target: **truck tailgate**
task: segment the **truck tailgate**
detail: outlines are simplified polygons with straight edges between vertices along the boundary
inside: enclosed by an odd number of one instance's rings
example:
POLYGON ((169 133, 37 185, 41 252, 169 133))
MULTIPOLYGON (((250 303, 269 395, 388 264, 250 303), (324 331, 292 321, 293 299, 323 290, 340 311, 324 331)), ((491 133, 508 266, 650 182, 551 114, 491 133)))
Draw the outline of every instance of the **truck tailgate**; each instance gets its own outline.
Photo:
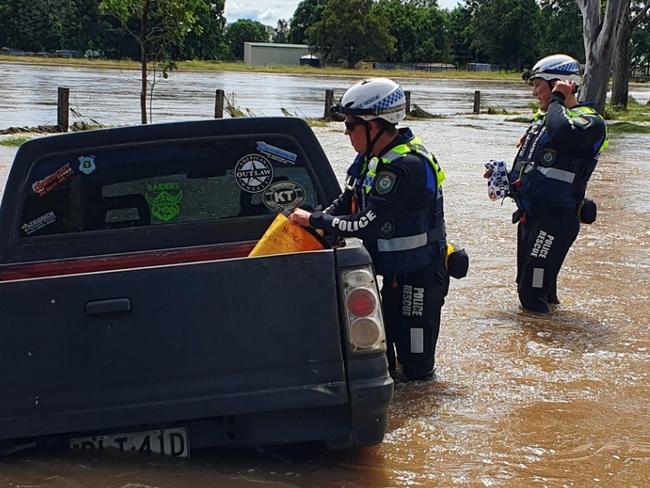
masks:
POLYGON ((0 366, 5 373, 0 376, 0 439, 106 429, 281 409, 343 404, 348 402, 342 351, 334 252, 328 251, 172 265, 4 282, 0 283, 0 366))

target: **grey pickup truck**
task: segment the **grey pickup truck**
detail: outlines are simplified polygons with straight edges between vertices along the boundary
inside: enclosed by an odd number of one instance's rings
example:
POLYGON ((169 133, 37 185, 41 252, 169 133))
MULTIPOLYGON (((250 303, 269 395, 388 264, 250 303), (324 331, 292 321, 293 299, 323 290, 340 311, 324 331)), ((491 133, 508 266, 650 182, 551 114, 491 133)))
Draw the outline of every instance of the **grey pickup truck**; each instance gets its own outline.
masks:
POLYGON ((186 456, 192 448, 231 445, 272 445, 318 441, 333 449, 381 443, 394 386, 387 369, 383 324, 375 277, 369 255, 357 239, 330 242, 324 250, 250 258, 246 257, 277 214, 298 207, 315 209, 330 202, 341 191, 327 158, 307 123, 294 118, 261 118, 186 122, 93 131, 34 139, 20 147, 10 171, 0 210, 0 452, 8 453, 25 447, 58 446, 96 450, 112 448, 186 456))

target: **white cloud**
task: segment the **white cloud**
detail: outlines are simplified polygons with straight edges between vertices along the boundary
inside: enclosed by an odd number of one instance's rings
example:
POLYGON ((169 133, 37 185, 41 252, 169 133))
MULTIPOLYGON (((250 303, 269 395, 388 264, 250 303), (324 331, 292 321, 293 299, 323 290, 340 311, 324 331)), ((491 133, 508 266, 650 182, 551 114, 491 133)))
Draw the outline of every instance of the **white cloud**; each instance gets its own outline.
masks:
POLYGON ((274 27, 276 27, 278 19, 290 20, 300 0, 238 0, 236 1, 226 0, 225 5, 225 16, 229 24, 239 19, 249 18, 274 27))
MULTIPOLYGON (((225 5, 225 16, 229 24, 240 19, 252 19, 274 27, 277 25, 278 19, 284 19, 288 21, 293 15, 301 0, 226 0, 225 5)), ((439 0, 439 5, 443 8, 453 8, 462 0, 439 0)))

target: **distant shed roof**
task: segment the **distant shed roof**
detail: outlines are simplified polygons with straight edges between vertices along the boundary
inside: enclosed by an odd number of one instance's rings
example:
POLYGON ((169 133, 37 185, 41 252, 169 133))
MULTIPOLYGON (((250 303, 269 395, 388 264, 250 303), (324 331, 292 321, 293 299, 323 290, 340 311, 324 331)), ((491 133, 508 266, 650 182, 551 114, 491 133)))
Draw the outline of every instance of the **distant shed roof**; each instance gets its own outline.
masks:
POLYGON ((293 44, 271 43, 251 42, 247 42, 244 44, 248 44, 252 46, 259 47, 275 47, 303 49, 310 47, 308 45, 300 44, 293 44))

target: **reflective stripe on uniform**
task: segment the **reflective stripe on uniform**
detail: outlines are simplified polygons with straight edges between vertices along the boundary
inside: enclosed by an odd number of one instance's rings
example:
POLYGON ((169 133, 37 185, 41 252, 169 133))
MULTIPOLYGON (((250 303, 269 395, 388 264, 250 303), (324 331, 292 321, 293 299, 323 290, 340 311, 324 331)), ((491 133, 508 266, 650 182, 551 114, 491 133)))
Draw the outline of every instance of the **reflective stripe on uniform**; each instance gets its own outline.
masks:
POLYGON ((424 353, 424 328, 410 328, 410 352, 419 354, 424 353))
POLYGON ((544 272, 544 268, 534 268, 533 271, 532 282, 531 284, 532 288, 543 288, 544 272))
POLYGON ((446 230, 443 222, 443 224, 425 233, 415 235, 389 239, 377 239, 378 249, 379 252, 396 252, 414 249, 425 246, 429 243, 435 241, 446 241, 446 230))
POLYGON ((417 235, 388 239, 377 239, 378 251, 381 252, 389 252, 402 251, 414 249, 427 245, 428 241, 427 233, 422 233, 417 235))
POLYGON ((536 169, 545 176, 549 178, 561 181, 566 183, 573 184, 575 177, 575 173, 568 171, 550 167, 543 167, 537 166, 536 169))
MULTIPOLYGON (((436 177, 436 188, 441 188, 442 182, 446 179, 446 175, 433 156, 423 145, 420 137, 416 137, 407 143, 400 144, 394 147, 382 156, 381 161, 384 164, 388 164, 412 152, 419 155, 428 161, 434 172, 436 177)), ((376 175, 379 158, 373 157, 368 163, 366 174, 363 184, 364 193, 368 194, 372 189, 373 182, 376 175)))

